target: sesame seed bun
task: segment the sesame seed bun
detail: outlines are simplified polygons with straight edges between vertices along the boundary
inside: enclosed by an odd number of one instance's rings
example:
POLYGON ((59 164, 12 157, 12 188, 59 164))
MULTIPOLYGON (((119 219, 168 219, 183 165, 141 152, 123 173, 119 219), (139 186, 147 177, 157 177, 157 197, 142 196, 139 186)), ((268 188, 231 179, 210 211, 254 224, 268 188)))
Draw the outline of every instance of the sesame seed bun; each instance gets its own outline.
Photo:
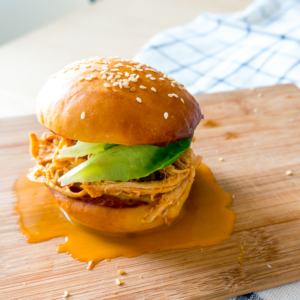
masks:
POLYGON ((109 143, 129 145, 164 145, 187 137, 191 137, 202 116, 200 108, 192 95, 180 84, 173 79, 156 70, 145 65, 117 58, 96 58, 71 64, 64 69, 48 79, 38 96, 38 106, 37 113, 39 122, 54 133, 70 139, 93 143, 109 143))

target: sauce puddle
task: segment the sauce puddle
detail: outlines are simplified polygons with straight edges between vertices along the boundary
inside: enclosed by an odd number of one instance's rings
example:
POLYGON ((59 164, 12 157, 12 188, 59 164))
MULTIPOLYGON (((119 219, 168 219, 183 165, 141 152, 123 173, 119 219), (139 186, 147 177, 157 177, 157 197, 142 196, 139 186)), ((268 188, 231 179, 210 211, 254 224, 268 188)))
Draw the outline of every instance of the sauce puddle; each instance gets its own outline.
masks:
POLYGON ((231 195, 221 189, 216 183, 213 175, 207 166, 201 164, 197 170, 195 179, 188 199, 185 204, 185 212, 180 219, 170 226, 155 231, 142 234, 122 236, 108 236, 93 232, 69 222, 61 211, 45 185, 29 181, 25 174, 16 180, 14 188, 17 199, 16 210, 20 216, 19 220, 20 230, 26 237, 28 243, 37 243, 57 237, 65 237, 65 242, 59 245, 58 253, 66 252, 76 259, 89 264, 87 269, 92 269, 94 265, 105 259, 112 259, 120 256, 133 257, 146 253, 152 253, 165 250, 212 246, 229 238, 232 232, 236 216, 234 212, 226 208, 232 201, 231 195))

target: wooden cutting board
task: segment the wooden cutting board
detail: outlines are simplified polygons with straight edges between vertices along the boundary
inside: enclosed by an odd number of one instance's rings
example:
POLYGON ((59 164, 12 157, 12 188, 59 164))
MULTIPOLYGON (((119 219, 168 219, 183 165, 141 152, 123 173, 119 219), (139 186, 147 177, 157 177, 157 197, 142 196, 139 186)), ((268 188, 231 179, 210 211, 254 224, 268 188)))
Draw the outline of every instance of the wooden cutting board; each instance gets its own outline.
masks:
POLYGON ((13 211, 14 198, 12 187, 17 177, 33 165, 28 152, 28 132, 35 132, 40 135, 44 130, 38 123, 35 116, 5 119, 0 120, 0 281, 0 299, 13 300, 22 299, 61 299, 65 290, 70 292, 70 299, 122 299, 126 300, 149 299, 225 299, 294 281, 300 280, 300 90, 293 85, 284 85, 257 89, 196 96, 203 110, 205 118, 196 130, 196 140, 193 145, 196 153, 203 156, 205 164, 211 168, 219 185, 225 190, 234 195, 233 203, 230 208, 238 215, 233 234, 229 240, 208 248, 161 252, 128 259, 123 257, 99 264, 91 271, 86 271, 86 264, 73 260, 67 254, 56 254, 56 247, 62 238, 38 244, 27 244, 23 235, 18 231, 17 216, 13 211), (115 279, 119 278, 116 265, 120 266, 128 273, 123 278, 126 284, 120 287, 116 286, 115 279), (286 170, 291 170, 293 175, 286 175, 286 170), (112 294, 117 289, 118 295, 112 294))

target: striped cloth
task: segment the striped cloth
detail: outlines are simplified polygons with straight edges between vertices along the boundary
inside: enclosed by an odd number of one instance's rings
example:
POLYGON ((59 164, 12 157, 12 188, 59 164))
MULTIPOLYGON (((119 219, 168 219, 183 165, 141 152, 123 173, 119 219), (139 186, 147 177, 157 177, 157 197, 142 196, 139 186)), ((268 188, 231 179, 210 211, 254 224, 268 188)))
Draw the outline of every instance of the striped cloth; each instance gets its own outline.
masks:
POLYGON ((293 82, 300 86, 300 0, 257 0, 243 11, 235 13, 219 15, 207 13, 202 14, 189 24, 167 30, 154 36, 140 51, 134 58, 134 60, 146 63, 170 75, 179 82, 184 84, 192 94, 224 91, 293 82))
MULTIPOLYGON (((257 0, 241 12, 219 15, 207 13, 202 14, 189 24, 171 29, 158 34, 151 39, 140 51, 135 57, 134 60, 148 64, 171 76, 179 82, 183 83, 192 94, 203 93, 208 93, 287 83, 296 83, 300 88, 300 0, 257 0)), ((274 288, 237 297, 229 300, 300 300, 300 281, 274 288)))

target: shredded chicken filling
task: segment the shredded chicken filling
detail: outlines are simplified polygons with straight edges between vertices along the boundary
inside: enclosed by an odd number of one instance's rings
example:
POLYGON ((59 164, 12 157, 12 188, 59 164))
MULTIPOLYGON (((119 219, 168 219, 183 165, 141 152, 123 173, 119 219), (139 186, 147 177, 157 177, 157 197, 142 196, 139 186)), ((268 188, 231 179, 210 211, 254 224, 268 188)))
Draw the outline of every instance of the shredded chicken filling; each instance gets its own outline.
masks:
POLYGON ((149 212, 144 218, 144 222, 152 222, 157 219, 165 217, 165 221, 168 217, 168 210, 177 205, 179 208, 177 214, 186 198, 183 196, 186 188, 191 186, 195 176, 195 170, 201 161, 201 157, 194 154, 193 150, 189 148, 181 157, 172 164, 165 168, 155 172, 146 177, 126 182, 102 181, 75 183, 62 187, 58 181, 59 178, 72 169, 87 160, 89 156, 73 158, 61 157, 59 153, 60 149, 74 145, 76 141, 61 137, 52 133, 44 133, 40 140, 36 135, 32 133, 30 136, 31 142, 30 151, 36 162, 36 166, 31 169, 28 176, 30 180, 42 182, 66 196, 76 198, 88 197, 97 198, 107 195, 115 197, 125 201, 134 201, 138 202, 142 201, 151 205, 149 212))

